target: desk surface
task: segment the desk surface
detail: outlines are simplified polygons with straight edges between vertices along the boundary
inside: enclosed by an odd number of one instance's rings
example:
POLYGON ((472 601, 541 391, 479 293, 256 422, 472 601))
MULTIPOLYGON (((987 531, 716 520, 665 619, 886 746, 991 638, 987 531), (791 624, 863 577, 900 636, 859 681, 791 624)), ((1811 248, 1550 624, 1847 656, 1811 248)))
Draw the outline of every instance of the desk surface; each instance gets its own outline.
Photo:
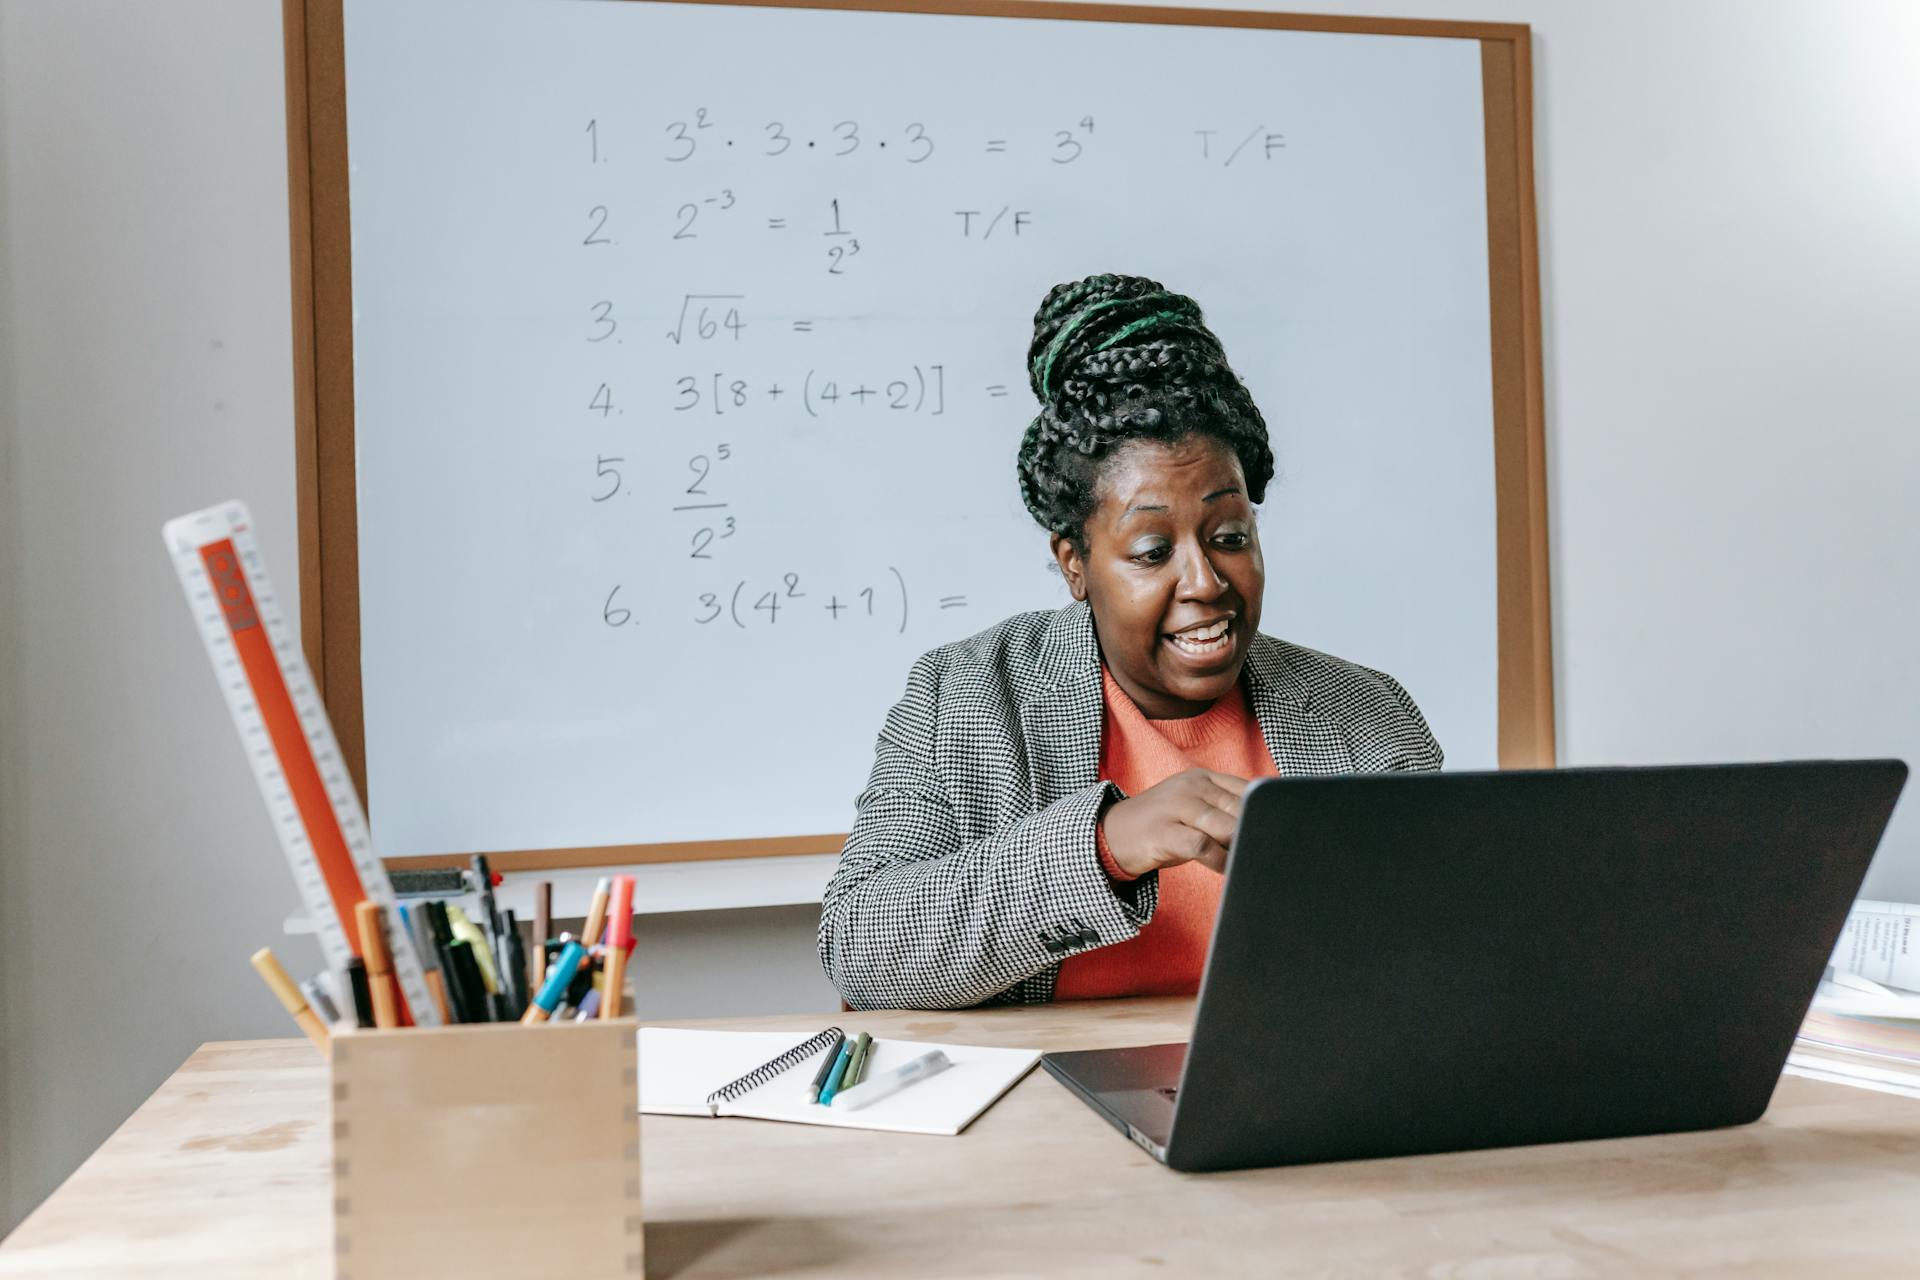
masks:
MULTIPOLYGON (((1920 1275, 1920 1103, 1788 1076, 1760 1123, 1726 1131, 1223 1174, 1175 1175, 1154 1163, 1038 1069, 959 1138, 888 1135, 733 1119, 643 1117, 648 1274, 656 1277, 835 1276, 1147 1276, 1226 1275, 1485 1278, 1702 1275, 1860 1277, 1920 1275)), ((325 1069, 305 1041, 218 1042, 201 1047, 0 1249, 0 1277, 145 1276, 327 1277, 331 1266, 325 1069)), ((1133 1000, 966 1013, 843 1014, 841 1025, 897 1037, 1066 1049, 1185 1039, 1191 1000, 1133 1000)), ((819 1016, 682 1025, 817 1028, 819 1016)))

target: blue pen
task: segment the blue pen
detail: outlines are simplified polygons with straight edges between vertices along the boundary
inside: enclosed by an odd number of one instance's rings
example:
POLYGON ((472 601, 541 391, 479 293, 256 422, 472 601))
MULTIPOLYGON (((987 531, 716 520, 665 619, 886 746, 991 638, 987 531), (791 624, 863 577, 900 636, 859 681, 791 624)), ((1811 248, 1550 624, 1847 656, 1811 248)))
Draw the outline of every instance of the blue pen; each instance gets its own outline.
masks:
POLYGON ((546 1021, 559 1005, 586 955, 586 949, 577 940, 566 944, 555 964, 550 967, 546 982, 521 1019, 522 1023, 528 1025, 546 1021))
POLYGON ((852 1040, 843 1040, 832 1069, 819 1094, 818 1101, 820 1105, 829 1105, 834 1095, 839 1089, 850 1061, 853 1044, 852 1040))

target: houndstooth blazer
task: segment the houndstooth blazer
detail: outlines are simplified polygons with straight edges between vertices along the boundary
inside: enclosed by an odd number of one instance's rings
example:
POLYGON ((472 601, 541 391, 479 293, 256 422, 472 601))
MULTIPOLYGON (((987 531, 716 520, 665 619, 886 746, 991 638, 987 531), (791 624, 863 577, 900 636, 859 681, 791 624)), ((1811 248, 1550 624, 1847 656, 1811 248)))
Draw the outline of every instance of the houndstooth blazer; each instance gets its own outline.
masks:
MULTIPOLYGON (((920 657, 878 737, 875 762, 837 868, 825 890, 818 942, 825 972, 853 1008, 942 1008, 1048 1002, 1063 958, 1135 937, 1152 917, 1157 901, 1157 872, 1123 885, 1109 880, 1096 857, 1096 825, 1105 801, 1125 797, 1114 783, 1097 779, 1104 711, 1100 655, 1089 605, 1079 601, 1057 610, 1025 613, 920 657)), ((1257 632, 1242 671, 1268 749, 1283 775, 1438 770, 1443 754, 1412 698, 1391 676, 1257 632)))

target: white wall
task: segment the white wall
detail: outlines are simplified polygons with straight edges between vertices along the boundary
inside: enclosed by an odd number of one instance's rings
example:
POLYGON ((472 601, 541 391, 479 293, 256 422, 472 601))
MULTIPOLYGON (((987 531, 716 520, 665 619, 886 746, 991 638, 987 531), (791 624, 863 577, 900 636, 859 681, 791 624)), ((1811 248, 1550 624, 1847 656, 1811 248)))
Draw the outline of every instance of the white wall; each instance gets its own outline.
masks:
MULTIPOLYGON (((281 586, 295 583, 290 314, 279 6, 260 0, 0 0, 0 338, 0 469, 0 1067, 0 1233, 26 1214, 202 1040, 288 1034, 289 1025, 246 963, 252 950, 269 943, 296 972, 319 965, 312 941, 280 936, 296 897, 158 536, 162 520, 234 495, 247 497, 281 586)), ((795 908, 648 918, 636 964, 638 1007, 648 1015, 836 1009, 813 950, 814 910, 795 908)))
MULTIPOLYGON (((248 497, 284 583, 294 567, 284 147, 277 6, 258 0, 0 0, 0 978, 0 1231, 22 1216, 202 1039, 286 1031, 244 960, 264 940, 312 962, 277 931, 293 897, 156 537, 163 518, 232 495, 248 497)), ((1311 7, 1534 23, 1560 749, 1568 764, 1920 751, 1920 671, 1909 661, 1920 627, 1920 411, 1902 371, 1920 344, 1920 7, 1888 3, 1521 3, 1516 0, 1364 0, 1311 7)), ((790 910, 679 918, 656 925, 648 966, 674 985, 642 993, 644 1013, 829 1007, 832 996, 813 968, 810 912, 790 910)), ((1868 885, 1869 895, 1920 900, 1920 838, 1909 802, 1868 885)))

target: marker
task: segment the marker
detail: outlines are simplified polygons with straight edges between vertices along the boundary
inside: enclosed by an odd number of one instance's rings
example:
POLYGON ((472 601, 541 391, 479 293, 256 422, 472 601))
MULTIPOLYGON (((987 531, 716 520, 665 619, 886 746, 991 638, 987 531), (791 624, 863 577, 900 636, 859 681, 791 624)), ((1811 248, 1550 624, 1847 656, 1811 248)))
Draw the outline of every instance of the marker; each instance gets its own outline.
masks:
POLYGON ((305 1034, 323 1054, 329 1050, 329 1032, 310 1008, 307 1000, 282 967, 270 948, 262 948, 251 956, 251 963, 269 988, 305 1034))
POLYGON ((829 1105, 838 1089, 850 1060, 854 1042, 843 1039, 830 1072, 818 1096, 818 1102, 823 1105, 829 1105))
POLYGON ((458 995, 456 1005, 462 1011, 465 1022, 484 1023, 492 1021, 483 975, 478 963, 477 953, 471 943, 463 939, 457 939, 448 945, 449 971, 458 995))
POLYGON ((524 1011, 530 989, 527 978, 527 966, 524 946, 514 911, 510 909, 503 912, 505 932, 504 936, 508 970, 512 978, 511 987, 514 994, 513 1016, 517 1017, 524 1011))
POLYGON ((579 940, 588 947, 592 947, 599 942, 602 928, 608 906, 611 883, 609 878, 603 877, 598 880, 584 928, 579 940))
POLYGON ((356 957, 346 962, 347 984, 351 994, 354 1007, 356 1023, 359 1028, 368 1029, 375 1027, 372 1000, 366 965, 362 959, 356 957))
POLYGON ((873 1040, 869 1032, 861 1032, 857 1040, 846 1071, 839 1086, 841 1092, 851 1089, 859 1084, 872 1051, 873 1040))
POLYGON ((632 875, 616 875, 613 880, 610 910, 608 946, 605 953, 604 986, 600 1015, 603 1020, 613 1020, 623 1013, 625 965, 632 941, 632 900, 636 882, 632 875))
POLYGON ((808 1102, 817 1103, 823 1088, 838 1057, 839 1048, 845 1043, 844 1033, 836 1030, 832 1041, 824 1053, 819 1067, 809 1087, 808 1102))
POLYGON ((531 1025, 546 1021, 558 1006, 586 955, 586 950, 576 941, 567 945, 552 968, 545 983, 521 1020, 524 1025, 531 1025))
POLYGON ((509 950, 505 924, 494 895, 493 875, 483 854, 474 854, 471 861, 483 918, 481 922, 491 945, 490 950, 499 983, 499 994, 504 998, 496 1012, 497 1019, 504 1021, 517 1017, 526 1002, 524 977, 514 973, 509 950))
POLYGON ((857 1110, 890 1096, 918 1082, 943 1072, 953 1064, 943 1050, 934 1050, 898 1068, 875 1077, 834 1100, 847 1110, 857 1110))
POLYGON ((399 904, 398 909, 404 930, 411 940, 422 967, 424 980, 430 997, 443 1023, 451 1023, 455 1020, 450 1011, 442 974, 439 967, 439 955, 428 923, 424 904, 417 904, 411 909, 405 904, 399 904))
POLYGON ((484 994, 490 997, 502 991, 499 977, 494 968, 490 945, 483 931, 469 919, 458 905, 448 904, 446 910, 454 937, 470 944, 484 983, 484 994))
POLYGON ((443 981, 443 987, 453 1022, 465 1023, 477 1020, 464 1004, 464 994, 458 981, 449 949, 454 940, 443 903, 437 900, 424 903, 421 911, 443 981))

